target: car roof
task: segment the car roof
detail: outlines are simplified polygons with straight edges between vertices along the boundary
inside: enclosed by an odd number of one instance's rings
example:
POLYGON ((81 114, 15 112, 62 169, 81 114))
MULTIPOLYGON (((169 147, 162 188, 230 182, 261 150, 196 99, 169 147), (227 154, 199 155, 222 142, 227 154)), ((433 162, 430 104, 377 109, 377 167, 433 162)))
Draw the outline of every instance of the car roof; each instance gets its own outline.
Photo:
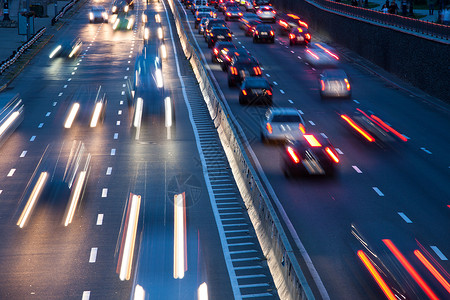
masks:
POLYGON ((326 69, 320 74, 326 77, 339 77, 346 78, 347 76, 347 75, 344 70, 340 69, 326 69))
POLYGON ((262 23, 260 22, 257 26, 257 28, 268 28, 272 29, 272 26, 268 24, 264 23, 262 23))
POLYGON ((270 111, 272 115, 300 115, 300 114, 297 109, 293 108, 271 107, 273 108, 269 108, 269 112, 270 111))
POLYGON ((266 78, 262 77, 250 76, 245 78, 244 83, 247 85, 254 86, 260 83, 264 83, 265 86, 270 86, 270 85, 266 78))

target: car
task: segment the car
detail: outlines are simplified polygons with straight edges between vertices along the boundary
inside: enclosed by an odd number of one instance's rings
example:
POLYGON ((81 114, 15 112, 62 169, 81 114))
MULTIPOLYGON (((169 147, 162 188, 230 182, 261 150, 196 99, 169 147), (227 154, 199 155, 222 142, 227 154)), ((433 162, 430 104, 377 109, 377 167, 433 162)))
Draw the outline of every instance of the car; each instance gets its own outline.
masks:
POLYGON ((253 0, 253 5, 255 9, 257 9, 261 6, 271 6, 271 0, 253 0))
POLYGON ((259 17, 256 14, 247 12, 243 12, 243 16, 239 19, 239 28, 241 29, 245 29, 247 23, 253 20, 257 20, 260 21, 259 17))
POLYGON ((277 22, 280 26, 280 31, 281 35, 288 35, 294 28, 299 27, 308 28, 308 24, 298 16, 293 14, 279 14, 277 17, 277 22))
POLYGON ((184 0, 184 4, 186 8, 186 9, 190 9, 191 8, 193 4, 193 0, 184 0))
POLYGON ((252 1, 246 0, 245 0, 243 5, 246 11, 255 11, 252 1))
POLYGON ((203 17, 200 21, 198 27, 198 33, 203 35, 205 29, 205 25, 207 21, 210 18, 206 17, 203 17))
POLYGON ((214 64, 215 63, 221 62, 221 58, 219 58, 222 51, 224 52, 228 52, 232 49, 237 49, 237 48, 232 42, 228 41, 218 41, 215 45, 212 50, 211 56, 211 60, 214 64))
POLYGON ((212 17, 216 18, 217 17, 217 13, 215 9, 209 6, 200 6, 195 9, 194 16, 197 17, 199 13, 207 13, 212 17))
POLYGON ((222 71, 227 71, 228 68, 231 63, 236 56, 247 56, 251 57, 251 54, 246 49, 242 48, 228 48, 226 49, 222 49, 219 53, 219 60, 221 67, 222 71))
POLYGON ((134 18, 131 16, 127 16, 127 14, 123 12, 120 12, 117 16, 116 20, 115 21, 112 26, 113 30, 131 30, 134 24, 134 18))
POLYGON ((285 143, 289 140, 301 139, 305 131, 305 123, 301 115, 297 109, 293 108, 272 107, 267 109, 260 126, 260 131, 261 141, 264 143, 285 143))
POLYGON ((228 86, 231 87, 235 86, 243 81, 246 77, 255 76, 262 76, 262 72, 258 62, 254 57, 250 56, 234 56, 229 66, 228 71, 228 86))
POLYGON ((207 6, 207 0, 193 0, 192 3, 192 4, 190 8, 192 13, 194 14, 196 9, 200 6, 207 6))
POLYGON ((128 13, 129 11, 129 6, 127 2, 122 0, 118 0, 120 1, 115 2, 112 8, 112 14, 118 14, 121 12, 128 13))
POLYGON ((271 25, 261 23, 256 26, 254 31, 253 32, 253 43, 261 42, 262 41, 266 41, 270 43, 274 43, 275 39, 275 32, 271 25))
POLYGON ((239 103, 242 105, 249 104, 262 103, 271 106, 272 104, 272 99, 273 91, 271 86, 265 77, 246 77, 242 83, 241 88, 239 95, 239 103))
POLYGON ((221 27, 228 28, 227 25, 227 24, 224 20, 220 19, 209 19, 205 24, 205 29, 204 33, 205 41, 207 36, 210 32, 213 27, 221 27))
POLYGON ((309 64, 314 67, 319 68, 326 68, 337 67, 340 61, 340 59, 333 49, 326 45, 321 43, 311 43, 304 52, 304 60, 309 64))
POLYGON ((282 153, 282 171, 285 177, 289 177, 301 175, 318 175, 331 176, 335 175, 336 167, 340 160, 336 151, 329 141, 319 134, 305 133, 298 139, 288 140, 282 153))
POLYGON ((52 51, 49 56, 50 59, 57 57, 74 58, 81 52, 82 43, 81 39, 77 37, 77 38, 70 39, 72 38, 63 38, 58 44, 52 51))
POLYGON ((347 75, 344 70, 340 69, 325 69, 319 76, 319 90, 321 98, 330 97, 334 97, 351 98, 351 86, 347 75))
POLYGON ((19 94, 12 93, 8 92, 2 92, 0 95, 0 147, 21 123, 24 118, 24 105, 22 100, 19 94))
POLYGON ((209 0, 208 2, 208 6, 217 7, 219 2, 218 0, 209 0))
POLYGON ((257 16, 263 21, 267 21, 270 22, 275 23, 276 19, 276 12, 272 6, 260 6, 256 11, 257 16))
POLYGON ((198 29, 199 24, 202 19, 205 18, 211 17, 209 13, 207 12, 203 12, 198 14, 197 15, 195 19, 194 26, 195 24, 195 29, 198 29))
POLYGON ((243 14, 239 8, 237 7, 229 7, 225 13, 225 21, 234 20, 236 20, 243 16, 243 14))
POLYGON ((105 8, 102 6, 93 6, 90 11, 89 14, 89 22, 92 23, 100 22, 104 23, 108 23, 108 15, 105 8))
POLYGON ((234 7, 239 8, 239 7, 238 3, 230 1, 229 2, 225 2, 222 6, 218 6, 221 7, 223 14, 225 15, 228 10, 230 7, 234 7))
POLYGON ((218 40, 219 41, 232 41, 232 35, 231 31, 227 28, 221 27, 213 27, 210 32, 207 36, 207 40, 208 48, 212 48, 218 40))
POLYGON ((289 40, 290 46, 301 44, 305 45, 309 44, 311 40, 311 36, 307 28, 305 27, 294 27, 289 34, 289 40))
POLYGON ((245 36, 253 36, 253 34, 255 30, 256 26, 262 23, 260 20, 252 20, 245 22, 244 26, 246 26, 243 28, 245 36))

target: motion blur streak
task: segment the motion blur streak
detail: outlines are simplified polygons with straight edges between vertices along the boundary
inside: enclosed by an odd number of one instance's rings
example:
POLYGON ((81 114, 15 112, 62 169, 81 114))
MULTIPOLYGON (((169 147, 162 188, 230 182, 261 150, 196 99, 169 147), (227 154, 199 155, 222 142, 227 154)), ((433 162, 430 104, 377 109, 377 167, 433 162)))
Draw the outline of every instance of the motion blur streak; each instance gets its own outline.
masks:
POLYGON ((342 118, 353 128, 359 133, 363 136, 370 142, 374 142, 375 140, 372 136, 360 127, 351 119, 347 116, 345 115, 341 115, 341 119, 342 118))
POLYGON ((327 49, 321 45, 320 44, 316 44, 318 47, 322 49, 331 56, 335 58, 337 60, 339 60, 339 57, 333 53, 331 52, 327 49))
POLYGON ((60 46, 62 45, 58 45, 51 53, 49 56, 49 58, 53 58, 58 52, 62 47, 60 46))
POLYGON ((447 291, 449 294, 450 292, 450 285, 444 278, 434 267, 423 255, 419 250, 415 250, 414 253, 416 256, 432 274, 441 284, 447 291))
POLYGON ((339 163, 339 159, 337 155, 334 153, 333 152, 329 147, 326 147, 325 150, 330 157, 335 163, 339 163))
POLYGON ((382 278, 376 269, 372 264, 369 259, 366 255, 362 250, 358 250, 357 253, 358 256, 361 260, 370 273, 382 290, 388 299, 393 300, 398 300, 382 278))
POLYGON ((155 22, 157 23, 161 23, 161 19, 159 14, 156 14, 155 17, 155 22))
POLYGON ((172 125, 172 110, 171 101, 170 97, 166 97, 164 101, 165 103, 165 126, 167 127, 171 127, 172 125))
POLYGON ((92 128, 97 126, 100 115, 102 108, 103 104, 99 102, 100 103, 96 103, 94 110, 94 112, 91 120, 90 127, 92 128))
POLYGON ((134 293, 134 300, 145 300, 145 291, 142 286, 138 285, 136 285, 134 293))
POLYGON ((0 138, 3 134, 17 118, 20 114, 17 110, 16 112, 12 113, 10 117, 0 126, 0 138))
POLYGON ((393 243, 390 239, 384 239, 382 240, 385 244, 391 251, 398 260, 419 285, 429 298, 435 300, 435 299, 439 299, 433 292, 430 288, 420 276, 417 272, 412 266, 398 249, 393 243))
POLYGON ((161 70, 162 69, 156 69, 155 73, 157 85, 158 88, 162 88, 163 86, 163 76, 161 70))
POLYGON ((68 212, 65 221, 64 225, 67 226, 72 222, 74 213, 80 198, 83 188, 83 186, 87 173, 86 171, 81 171, 78 176, 74 189, 69 200, 70 204, 68 212))
POLYGON ((161 44, 161 47, 160 45, 162 59, 166 59, 167 57, 167 52, 165 44, 161 44))
POLYGON ((407 140, 403 135, 394 129, 379 118, 377 116, 373 115, 371 115, 371 118, 375 120, 385 129, 391 132, 403 141, 406 142, 407 140))
POLYGON ((141 125, 142 116, 143 108, 143 99, 139 97, 136 102, 136 106, 134 122, 134 127, 139 128, 141 125))
POLYGON ((308 49, 307 52, 311 55, 317 60, 319 60, 319 57, 311 51, 308 49))
POLYGON ((150 29, 146 27, 144 30, 144 39, 147 40, 150 38, 150 29))
POLYGON ((185 196, 184 191, 182 194, 178 194, 174 196, 174 279, 182 279, 187 268, 187 264, 186 241, 186 223, 185 196))
POLYGON ((287 150, 289 154, 295 163, 299 163, 300 161, 300 160, 293 149, 290 147, 288 147, 287 150))
POLYGON ((70 52, 69 57, 70 58, 72 58, 75 53, 77 52, 80 47, 80 45, 78 45, 70 52))
POLYGON ((128 212, 126 227, 126 233, 124 247, 123 251, 121 264, 119 277, 122 281, 130 279, 133 259, 135 242, 138 222, 139 218, 140 205, 141 201, 141 196, 132 194, 131 201, 131 206, 128 212))
POLYGON ((158 37, 161 41, 163 38, 163 32, 162 27, 158 27, 157 31, 158 37))
POLYGON ((39 197, 48 178, 48 173, 46 172, 42 172, 34 188, 20 217, 17 223, 17 225, 21 228, 23 228, 33 209, 39 197))
POLYGON ((78 112, 80 105, 79 103, 74 103, 66 120, 64 127, 67 128, 71 128, 71 127, 76 116, 78 112))
POLYGON ((208 292, 207 285, 205 282, 201 284, 198 289, 198 300, 208 300, 208 292))

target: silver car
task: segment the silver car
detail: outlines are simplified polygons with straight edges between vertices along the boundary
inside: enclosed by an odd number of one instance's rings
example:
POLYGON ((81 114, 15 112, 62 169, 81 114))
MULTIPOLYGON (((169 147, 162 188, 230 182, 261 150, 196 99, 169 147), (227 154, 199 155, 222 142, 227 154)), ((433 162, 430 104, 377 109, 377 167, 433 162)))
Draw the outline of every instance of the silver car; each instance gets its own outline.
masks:
POLYGON ((349 98, 351 95, 351 87, 349 82, 348 77, 344 70, 338 69, 326 69, 320 74, 319 83, 320 87, 319 88, 321 98, 330 97, 338 97, 349 98))
POLYGON ((304 57, 305 61, 309 63, 311 66, 318 67, 335 67, 339 64, 340 60, 339 56, 336 54, 335 50, 331 48, 325 44, 319 43, 310 43, 308 47, 304 52, 304 57))
POLYGON ((90 23, 100 22, 104 23, 108 23, 108 15, 105 8, 102 6, 93 6, 90 11, 89 14, 89 19, 90 23))
POLYGON ((259 18, 263 21, 267 21, 275 23, 276 19, 276 12, 272 6, 261 6, 257 9, 256 13, 259 18))
POLYGON ((297 140, 301 138, 305 132, 305 123, 298 110, 294 108, 277 108, 271 107, 266 112, 261 125, 261 139, 263 143, 272 142, 285 142, 288 140, 297 140))

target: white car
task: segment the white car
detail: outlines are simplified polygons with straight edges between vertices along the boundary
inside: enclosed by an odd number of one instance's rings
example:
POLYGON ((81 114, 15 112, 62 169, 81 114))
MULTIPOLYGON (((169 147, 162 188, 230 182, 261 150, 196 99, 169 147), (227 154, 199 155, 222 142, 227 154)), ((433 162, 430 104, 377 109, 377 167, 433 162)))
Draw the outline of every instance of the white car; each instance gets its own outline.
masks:
POLYGON ((254 11, 254 7, 252 2, 247 0, 243 2, 245 3, 243 4, 242 4, 246 10, 247 11, 254 11))
POLYGON ((285 142, 288 140, 297 140, 301 138, 305 132, 305 123, 298 110, 294 108, 279 108, 271 107, 266 112, 261 124, 261 139, 263 143, 272 142, 285 142))
POLYGON ((304 57, 305 61, 309 63, 311 66, 318 67, 336 67, 339 63, 340 59, 336 53, 334 49, 325 44, 321 43, 312 43, 305 49, 304 53, 304 57))
POLYGON ((269 21, 275 23, 276 19, 276 12, 272 6, 260 6, 258 10, 256 12, 257 16, 263 21, 269 21))
POLYGON ((108 23, 108 15, 105 8, 102 6, 93 6, 90 11, 89 14, 89 22, 91 23, 100 22, 104 23, 108 23))

